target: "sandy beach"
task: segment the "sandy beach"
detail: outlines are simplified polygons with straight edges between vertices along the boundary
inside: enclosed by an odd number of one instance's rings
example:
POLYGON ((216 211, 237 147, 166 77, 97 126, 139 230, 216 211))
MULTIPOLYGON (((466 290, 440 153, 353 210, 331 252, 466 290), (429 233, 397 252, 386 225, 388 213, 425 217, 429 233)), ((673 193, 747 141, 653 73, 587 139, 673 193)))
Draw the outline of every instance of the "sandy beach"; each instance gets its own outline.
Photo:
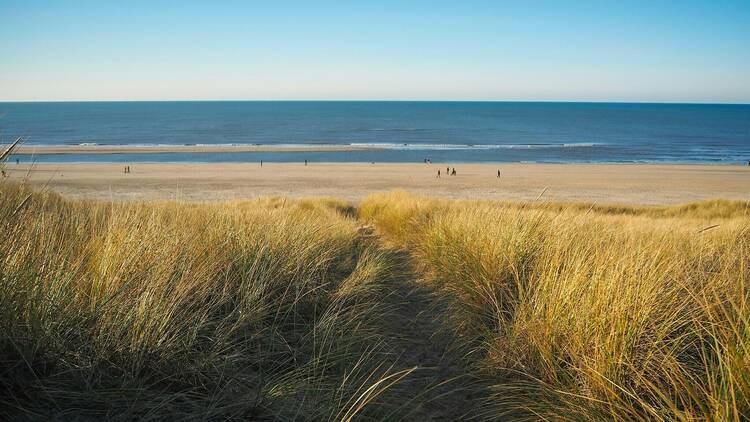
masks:
POLYGON ((750 200, 750 167, 709 165, 527 164, 467 164, 455 165, 457 176, 445 176, 446 165, 406 164, 288 164, 266 163, 262 166, 258 164, 132 164, 130 174, 125 174, 121 164, 59 164, 36 165, 30 173, 29 166, 10 164, 5 167, 10 178, 19 180, 27 176, 31 183, 51 189, 69 197, 120 201, 141 200, 220 201, 275 195, 295 197, 316 196, 331 196, 355 202, 373 192, 403 189, 414 193, 445 198, 475 198, 520 201, 539 200, 656 205, 661 204, 676 204, 716 198, 750 200), (442 177, 436 179, 437 169, 441 169, 442 177), (499 168, 502 177, 496 177, 499 168))

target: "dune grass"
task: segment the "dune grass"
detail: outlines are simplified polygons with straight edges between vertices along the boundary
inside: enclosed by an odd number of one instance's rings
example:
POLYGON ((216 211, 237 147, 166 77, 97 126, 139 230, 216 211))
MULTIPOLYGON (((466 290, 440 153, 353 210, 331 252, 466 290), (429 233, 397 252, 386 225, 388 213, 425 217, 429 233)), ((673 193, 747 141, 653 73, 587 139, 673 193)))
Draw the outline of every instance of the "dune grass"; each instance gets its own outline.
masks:
POLYGON ((391 413, 399 401, 383 393, 410 370, 396 371, 374 322, 387 313, 378 299, 390 268, 374 242, 359 235, 357 222, 343 213, 349 206, 340 202, 271 199, 216 205, 158 204, 110 204, 64 200, 53 194, 32 192, 17 184, 0 183, 0 410, 4 420, 31 419, 221 419, 344 420, 375 418, 391 413))
POLYGON ((750 417, 750 230, 746 204, 717 201, 681 207, 645 208, 505 204, 477 201, 441 201, 400 193, 374 195, 362 201, 360 217, 373 223, 390 243, 408 250, 423 276, 419 282, 429 285, 448 306, 443 318, 446 326, 466 347, 468 359, 493 390, 480 415, 485 419, 612 420, 697 420, 738 421, 750 417))
POLYGON ((298 420, 408 420, 411 408, 429 404, 409 380, 415 369, 401 367, 383 327, 394 325, 393 301, 384 300, 395 286, 389 280, 417 272, 411 283, 433 291, 438 321, 463 354, 482 404, 473 415, 482 420, 683 420, 739 421, 750 417, 750 219, 747 202, 712 201, 679 207, 627 207, 580 204, 518 204, 483 201, 442 201, 399 192, 369 196, 357 207, 332 199, 263 199, 216 204, 154 203, 110 203, 68 200, 15 183, 0 182, 0 419, 151 420, 177 419, 298 420), (394 267, 404 264, 391 253, 395 247, 410 257, 409 271, 394 267))

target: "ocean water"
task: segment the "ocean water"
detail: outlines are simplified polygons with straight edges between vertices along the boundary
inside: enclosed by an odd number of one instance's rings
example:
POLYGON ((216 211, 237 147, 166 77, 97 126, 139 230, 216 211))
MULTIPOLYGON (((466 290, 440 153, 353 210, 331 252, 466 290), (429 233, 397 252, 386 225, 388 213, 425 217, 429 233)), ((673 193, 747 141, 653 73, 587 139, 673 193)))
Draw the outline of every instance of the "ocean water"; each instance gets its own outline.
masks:
POLYGON ((146 148, 161 145, 293 145, 301 148, 322 145, 375 146, 380 150, 333 152, 265 152, 75 154, 19 156, 22 161, 55 162, 254 162, 259 160, 285 162, 308 160, 319 162, 422 162, 427 156, 435 162, 654 162, 735 164, 750 161, 750 105, 492 102, 387 102, 307 101, 301 102, 269 101, 219 101, 215 102, 78 102, 56 103, 0 103, 0 143, 7 143, 19 136, 26 137, 25 145, 128 145, 146 148))

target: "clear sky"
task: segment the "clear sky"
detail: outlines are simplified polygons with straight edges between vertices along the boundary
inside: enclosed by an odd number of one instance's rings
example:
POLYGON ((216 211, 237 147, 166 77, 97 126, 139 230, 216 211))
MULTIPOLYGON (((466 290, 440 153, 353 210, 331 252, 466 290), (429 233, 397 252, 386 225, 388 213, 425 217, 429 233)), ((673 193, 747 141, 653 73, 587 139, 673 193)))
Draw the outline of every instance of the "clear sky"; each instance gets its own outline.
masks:
POLYGON ((662 1, 438 1, 176 1, 66 1, 0 0, 0 100, 161 100, 196 99, 388 99, 657 101, 662 102, 750 102, 750 0, 662 1))

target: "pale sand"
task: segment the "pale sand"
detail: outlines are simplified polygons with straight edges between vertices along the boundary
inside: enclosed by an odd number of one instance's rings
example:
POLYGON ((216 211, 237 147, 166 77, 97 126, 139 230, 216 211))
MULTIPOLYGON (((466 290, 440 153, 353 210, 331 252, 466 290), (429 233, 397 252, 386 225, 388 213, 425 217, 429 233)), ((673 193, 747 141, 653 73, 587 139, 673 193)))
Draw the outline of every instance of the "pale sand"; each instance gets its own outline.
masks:
POLYGON ((19 146, 15 153, 40 155, 57 154, 111 154, 134 153, 215 153, 246 152, 344 152, 368 150, 379 150, 380 148, 368 146, 328 145, 306 146, 284 145, 227 145, 205 146, 184 146, 180 145, 166 146, 127 146, 91 145, 51 146, 27 146, 19 146))
MULTIPOLYGON (((34 185, 44 185, 67 196, 108 200, 160 200, 207 201, 230 200, 270 195, 297 197, 308 196, 328 196, 356 201, 374 192, 402 189, 415 193, 443 198, 476 198, 521 201, 540 200, 637 204, 675 204, 714 198, 750 200, 750 167, 714 165, 518 164, 456 164, 457 176, 445 176, 446 165, 432 164, 299 164, 248 164, 131 164, 132 174, 123 174, 124 165, 115 164, 83 164, 37 165, 29 177, 34 185), (443 173, 441 179, 435 179, 438 168, 443 173), (501 169, 501 179, 496 177, 497 169, 501 169)), ((28 166, 7 164, 6 170, 14 180, 24 177, 28 166)))

